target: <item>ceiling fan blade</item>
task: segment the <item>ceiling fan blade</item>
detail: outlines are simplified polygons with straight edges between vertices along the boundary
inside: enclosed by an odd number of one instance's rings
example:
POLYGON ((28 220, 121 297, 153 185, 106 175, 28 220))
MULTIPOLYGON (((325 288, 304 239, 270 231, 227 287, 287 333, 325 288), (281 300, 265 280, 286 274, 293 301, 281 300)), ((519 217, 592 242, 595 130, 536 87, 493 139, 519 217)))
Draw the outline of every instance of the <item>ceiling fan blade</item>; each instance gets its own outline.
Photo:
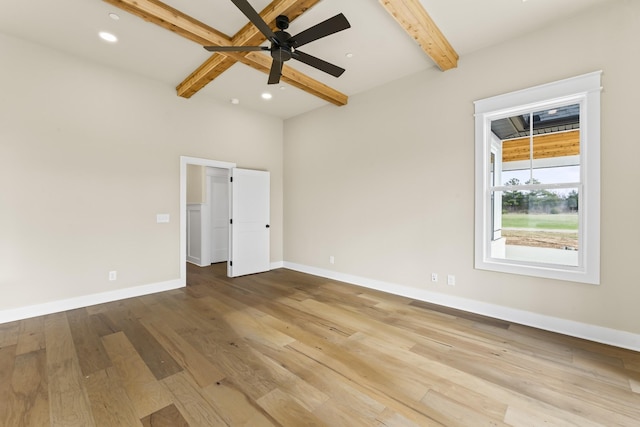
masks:
POLYGON ((269 50, 269 48, 264 46, 203 46, 207 51, 214 52, 239 52, 260 51, 269 50))
POLYGON ((280 80, 281 74, 282 72, 283 62, 279 61, 274 58, 271 67, 268 80, 268 84, 278 84, 280 80))
POLYGON ((305 30, 289 39, 288 44, 295 48, 302 46, 308 43, 335 33, 346 29, 350 28, 350 24, 344 15, 341 13, 305 30))
POLYGON ((276 37, 274 33, 268 25, 262 18, 255 9, 251 6, 247 0, 231 0, 242 13, 264 34, 267 39, 271 41, 275 41, 276 37))
POLYGON ((342 68, 318 58, 300 51, 296 50, 292 55, 293 58, 299 61, 318 69, 335 77, 340 77, 344 73, 345 69, 342 68))

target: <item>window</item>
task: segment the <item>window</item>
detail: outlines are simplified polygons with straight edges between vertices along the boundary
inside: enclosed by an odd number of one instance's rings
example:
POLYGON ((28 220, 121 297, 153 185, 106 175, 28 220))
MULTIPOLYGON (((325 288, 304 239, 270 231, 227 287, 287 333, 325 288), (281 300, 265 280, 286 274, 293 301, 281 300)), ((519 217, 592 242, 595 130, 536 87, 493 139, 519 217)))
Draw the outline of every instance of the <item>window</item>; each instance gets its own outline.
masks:
POLYGON ((600 72, 596 72, 520 91, 481 100, 475 102, 476 184, 475 268, 595 284, 599 284, 600 244, 600 72))

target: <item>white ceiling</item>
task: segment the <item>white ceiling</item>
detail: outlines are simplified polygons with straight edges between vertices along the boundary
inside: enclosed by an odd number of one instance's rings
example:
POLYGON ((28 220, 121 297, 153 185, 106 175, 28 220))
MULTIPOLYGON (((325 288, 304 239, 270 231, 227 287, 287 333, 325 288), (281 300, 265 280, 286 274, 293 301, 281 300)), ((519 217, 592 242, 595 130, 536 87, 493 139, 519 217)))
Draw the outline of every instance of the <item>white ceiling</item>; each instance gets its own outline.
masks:
MULTIPOLYGON (((166 30, 99 0, 2 0, 0 7, 0 32, 44 45, 113 67, 142 75, 164 83, 171 90, 211 55, 200 46, 166 30), (98 38, 99 31, 110 31, 120 39, 114 45, 98 38), (111 11, 121 18, 116 21, 109 17, 111 11)), ((296 61, 289 61, 289 65, 347 95, 352 95, 417 72, 435 65, 376 0, 323 0, 291 24, 288 32, 295 34, 340 12, 344 13, 352 28, 306 45, 304 51, 347 69, 340 78, 334 78, 296 61), (353 53, 353 58, 347 58, 346 53, 353 53)), ((420 0, 426 9, 461 57, 460 67, 464 67, 464 56, 480 49, 549 25, 555 21, 569 18, 580 11, 609 0, 420 0)), ((238 108, 248 108, 287 119, 328 103, 287 84, 267 86, 267 75, 238 63, 193 96, 213 98, 225 103, 236 97, 240 101, 238 108), (273 99, 265 102, 259 95, 267 90, 273 94, 273 99)), ((167 4, 231 36, 249 21, 229 0, 165 0, 167 4)), ((271 0, 248 0, 259 13, 271 0)))

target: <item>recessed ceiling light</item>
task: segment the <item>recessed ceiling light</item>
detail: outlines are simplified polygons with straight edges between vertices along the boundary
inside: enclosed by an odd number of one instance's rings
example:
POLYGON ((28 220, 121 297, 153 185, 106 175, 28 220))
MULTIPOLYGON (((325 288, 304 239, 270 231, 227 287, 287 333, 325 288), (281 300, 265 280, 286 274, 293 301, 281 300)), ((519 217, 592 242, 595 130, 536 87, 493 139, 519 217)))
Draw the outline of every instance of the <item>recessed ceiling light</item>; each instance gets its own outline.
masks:
POLYGON ((347 53, 344 55, 348 58, 351 58, 355 55, 352 53, 347 53))
POLYGON ((261 97, 266 100, 272 99, 272 94, 267 92, 263 93, 262 93, 261 97))
POLYGON ((110 33, 106 32, 100 32, 99 35, 102 39, 108 42, 114 43, 115 42, 118 40, 116 36, 110 33))
POLYGON ((238 105, 240 103, 239 99, 235 98, 232 98, 230 101, 230 103, 234 105, 238 105))
POLYGON ((108 15, 111 19, 116 20, 116 21, 120 19, 119 15, 118 15, 115 13, 109 13, 108 15))
POLYGON ((285 90, 286 88, 286 86, 280 86, 280 88, 279 86, 280 90, 285 90))

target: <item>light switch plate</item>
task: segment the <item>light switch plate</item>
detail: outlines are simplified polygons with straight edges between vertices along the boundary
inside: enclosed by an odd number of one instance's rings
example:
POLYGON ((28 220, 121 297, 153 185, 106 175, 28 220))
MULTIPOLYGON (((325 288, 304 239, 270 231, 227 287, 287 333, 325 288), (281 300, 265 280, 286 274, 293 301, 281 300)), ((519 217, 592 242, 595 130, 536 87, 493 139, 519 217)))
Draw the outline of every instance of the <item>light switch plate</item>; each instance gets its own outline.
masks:
POLYGON ((157 223, 169 223, 170 221, 170 214, 157 214, 157 223))

